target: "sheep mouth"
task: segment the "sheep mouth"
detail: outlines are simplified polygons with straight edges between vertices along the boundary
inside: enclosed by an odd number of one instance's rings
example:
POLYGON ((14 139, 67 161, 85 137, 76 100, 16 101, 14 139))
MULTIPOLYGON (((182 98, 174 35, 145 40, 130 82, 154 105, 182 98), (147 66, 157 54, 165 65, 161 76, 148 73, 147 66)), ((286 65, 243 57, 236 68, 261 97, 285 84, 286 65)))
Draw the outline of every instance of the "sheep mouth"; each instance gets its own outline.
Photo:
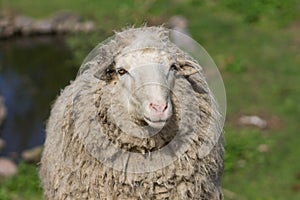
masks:
POLYGON ((164 127, 168 120, 169 119, 165 119, 153 120, 148 117, 144 116, 144 121, 151 127, 155 128, 160 129, 164 127))

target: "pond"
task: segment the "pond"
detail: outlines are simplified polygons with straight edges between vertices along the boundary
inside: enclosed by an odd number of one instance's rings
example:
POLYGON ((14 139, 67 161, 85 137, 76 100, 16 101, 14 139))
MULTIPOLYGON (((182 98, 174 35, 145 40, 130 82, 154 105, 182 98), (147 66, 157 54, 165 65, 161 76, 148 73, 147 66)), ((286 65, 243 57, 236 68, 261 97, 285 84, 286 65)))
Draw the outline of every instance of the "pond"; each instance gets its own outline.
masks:
POLYGON ((17 160, 20 158, 20 154, 23 150, 32 148, 43 144, 45 137, 45 124, 50 112, 51 105, 59 94, 61 89, 68 85, 69 81, 75 78, 77 72, 77 68, 73 66, 71 62, 72 54, 65 43, 63 38, 50 36, 23 38, 0 41, 0 94, 4 99, 4 103, 6 107, 7 113, 6 119, 1 126, 0 133, 0 137, 6 142, 6 146, 1 152, 0 156, 7 156, 12 157, 17 160))

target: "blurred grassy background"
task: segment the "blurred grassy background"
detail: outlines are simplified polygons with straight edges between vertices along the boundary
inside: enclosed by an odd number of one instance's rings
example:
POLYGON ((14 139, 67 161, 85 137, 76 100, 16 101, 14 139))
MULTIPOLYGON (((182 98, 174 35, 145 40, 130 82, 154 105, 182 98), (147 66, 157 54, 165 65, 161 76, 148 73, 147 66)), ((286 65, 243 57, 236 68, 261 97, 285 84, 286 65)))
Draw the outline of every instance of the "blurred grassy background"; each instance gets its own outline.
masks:
MULTIPOLYGON (((79 34, 66 37, 67 43, 74 53, 72 62, 75 66, 79 67, 82 60, 95 45, 107 37, 113 34, 113 30, 120 31, 123 27, 134 25, 138 26, 146 22, 151 25, 166 22, 172 15, 183 15, 188 20, 190 33, 209 53, 217 64, 224 80, 228 100, 227 105, 227 119, 225 125, 226 148, 225 169, 223 180, 223 186, 225 190, 225 199, 290 200, 300 199, 300 136, 299 132, 300 104, 300 0, 255 0, 251 1, 231 0, 144 0, 105 1, 91 0, 51 0, 46 1, 34 0, 1 0, 0 11, 26 15, 36 18, 43 18, 48 17, 61 10, 71 10, 80 14, 83 18, 93 20, 97 23, 98 32, 89 35, 79 34), (257 115, 267 121, 268 125, 265 129, 240 125, 238 118, 243 115, 257 115)), ((0 182, 0 199, 41 199, 41 192, 35 166, 21 163, 18 175, 7 180, 0 182)))

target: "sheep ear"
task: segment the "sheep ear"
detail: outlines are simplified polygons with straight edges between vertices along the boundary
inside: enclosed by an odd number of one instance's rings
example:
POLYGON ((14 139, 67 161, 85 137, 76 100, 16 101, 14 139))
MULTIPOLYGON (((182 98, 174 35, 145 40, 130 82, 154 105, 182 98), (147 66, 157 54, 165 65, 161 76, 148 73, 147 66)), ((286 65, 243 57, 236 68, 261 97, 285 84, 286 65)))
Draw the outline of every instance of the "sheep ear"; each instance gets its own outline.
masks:
POLYGON ((187 76, 188 76, 198 73, 201 69, 200 65, 192 61, 188 60, 180 61, 179 59, 177 62, 179 66, 179 68, 177 72, 178 75, 181 75, 186 77, 187 76))
POLYGON ((108 67, 103 70, 100 70, 95 73, 94 72, 94 77, 96 77, 98 79, 102 80, 106 82, 108 82, 113 79, 115 72, 115 64, 113 61, 108 67))
POLYGON ((195 92, 196 91, 198 93, 208 93, 207 89, 206 91, 206 86, 205 86, 203 77, 199 74, 202 74, 202 68, 198 63, 188 60, 178 61, 179 66, 178 73, 179 74, 185 77, 191 85, 195 92))

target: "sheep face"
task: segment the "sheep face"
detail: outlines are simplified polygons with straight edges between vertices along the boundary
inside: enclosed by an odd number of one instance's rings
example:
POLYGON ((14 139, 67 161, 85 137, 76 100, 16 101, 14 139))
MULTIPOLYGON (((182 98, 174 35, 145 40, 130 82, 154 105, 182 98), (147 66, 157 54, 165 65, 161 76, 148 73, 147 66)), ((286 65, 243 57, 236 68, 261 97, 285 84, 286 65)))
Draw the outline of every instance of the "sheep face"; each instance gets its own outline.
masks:
POLYGON ((126 105, 125 106, 130 116, 147 123, 151 127, 157 129, 162 129, 172 114, 172 104, 170 95, 174 84, 175 74, 175 59, 165 52, 157 49, 146 48, 123 53, 115 58, 115 68, 118 80, 117 84, 122 88, 121 95, 126 105))

